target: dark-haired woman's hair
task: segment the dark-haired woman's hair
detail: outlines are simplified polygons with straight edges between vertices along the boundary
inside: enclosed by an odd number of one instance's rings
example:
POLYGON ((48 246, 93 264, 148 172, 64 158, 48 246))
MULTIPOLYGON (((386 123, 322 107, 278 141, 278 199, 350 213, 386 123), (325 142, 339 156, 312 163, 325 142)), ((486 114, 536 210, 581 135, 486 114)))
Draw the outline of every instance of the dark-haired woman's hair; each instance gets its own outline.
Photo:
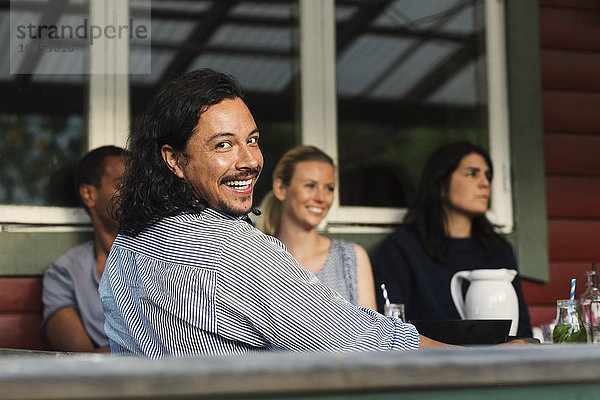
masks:
POLYGON ((200 117, 209 107, 227 99, 243 98, 243 93, 237 81, 231 76, 209 69, 203 69, 187 73, 163 85, 151 101, 129 135, 128 148, 130 153, 119 194, 113 198, 113 215, 119 222, 119 233, 135 236, 162 218, 179 214, 185 212, 198 213, 206 208, 206 202, 196 198, 190 186, 170 170, 162 157, 162 146, 168 145, 185 157, 185 150, 188 142, 194 132, 200 117))
MULTIPOLYGON (((316 147, 307 145, 300 145, 288 150, 279 160, 272 175, 273 181, 280 178, 284 186, 289 186, 295 171, 296 165, 301 162, 310 161, 320 161, 334 166, 334 160, 324 152, 316 147)), ((263 217, 258 226, 264 233, 274 236, 276 236, 280 226, 282 206, 281 201, 276 198, 272 190, 266 196, 262 203, 261 209, 263 217)))
MULTIPOLYGON (((433 259, 440 262, 445 262, 447 258, 446 216, 443 205, 442 192, 449 188, 451 176, 465 156, 475 152, 483 157, 490 169, 490 182, 493 175, 493 167, 488 153, 480 147, 468 142, 454 142, 440 147, 431 154, 424 166, 416 199, 404 219, 404 223, 415 232, 421 244, 433 259)), ((471 235, 482 250, 484 257, 491 257, 501 251, 506 240, 495 231, 495 226, 483 214, 474 217, 472 221, 471 235)))

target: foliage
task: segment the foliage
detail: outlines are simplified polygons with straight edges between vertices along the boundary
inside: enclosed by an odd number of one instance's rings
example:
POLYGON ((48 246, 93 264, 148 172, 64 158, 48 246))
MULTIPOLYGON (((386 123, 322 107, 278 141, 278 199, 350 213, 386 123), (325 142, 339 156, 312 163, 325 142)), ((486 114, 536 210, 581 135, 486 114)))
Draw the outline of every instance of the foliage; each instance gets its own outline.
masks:
POLYGON ((23 115, 3 114, 0 118, 0 204, 39 205, 48 205, 53 202, 54 192, 68 190, 68 188, 50 186, 48 182, 55 182, 72 183, 67 179, 59 179, 58 174, 67 174, 71 172, 68 166, 73 166, 84 150, 86 142, 83 120, 80 115, 52 115, 30 114, 23 115))

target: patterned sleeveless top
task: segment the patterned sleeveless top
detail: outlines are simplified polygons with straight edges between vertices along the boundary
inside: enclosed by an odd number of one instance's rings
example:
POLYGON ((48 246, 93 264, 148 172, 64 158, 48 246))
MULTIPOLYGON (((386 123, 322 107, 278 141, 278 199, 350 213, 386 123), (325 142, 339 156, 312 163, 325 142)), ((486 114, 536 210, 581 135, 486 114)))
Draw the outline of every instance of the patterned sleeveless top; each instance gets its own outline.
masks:
POLYGON ((332 239, 330 250, 326 261, 322 268, 315 275, 321 282, 337 292, 352 304, 357 305, 358 299, 357 266, 357 261, 354 243, 332 239))

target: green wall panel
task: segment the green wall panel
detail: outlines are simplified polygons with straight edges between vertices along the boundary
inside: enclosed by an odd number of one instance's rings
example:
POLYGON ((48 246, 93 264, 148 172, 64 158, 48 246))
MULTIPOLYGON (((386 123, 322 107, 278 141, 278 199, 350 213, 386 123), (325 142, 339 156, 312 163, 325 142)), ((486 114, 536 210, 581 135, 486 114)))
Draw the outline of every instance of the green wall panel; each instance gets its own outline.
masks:
POLYGON ((506 24, 509 103, 513 201, 514 209, 514 233, 511 238, 515 248, 521 275, 539 281, 549 281, 549 271, 544 158, 540 56, 538 1, 508 0, 506 4, 506 24))
POLYGON ((364 247, 368 254, 372 263, 374 263, 377 252, 382 242, 390 233, 374 233, 366 234, 344 233, 328 233, 324 235, 329 237, 352 242, 358 243, 364 247))
POLYGON ((24 276, 33 275, 41 275, 51 262, 76 245, 92 238, 92 232, 2 232, 0 236, 0 275, 20 275, 24 276))

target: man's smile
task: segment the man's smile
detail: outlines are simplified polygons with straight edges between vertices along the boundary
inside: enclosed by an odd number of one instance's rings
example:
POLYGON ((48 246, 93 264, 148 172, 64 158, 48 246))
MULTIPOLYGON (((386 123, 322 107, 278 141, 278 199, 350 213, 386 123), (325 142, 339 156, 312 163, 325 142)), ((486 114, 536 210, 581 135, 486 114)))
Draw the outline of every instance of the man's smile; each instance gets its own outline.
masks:
POLYGON ((224 184, 228 187, 236 191, 244 191, 248 190, 251 186, 252 184, 253 178, 249 178, 251 179, 243 180, 236 180, 226 181, 224 184))
POLYGON ((252 182, 254 178, 248 178, 250 179, 240 180, 235 180, 225 181, 224 184, 227 188, 233 191, 241 194, 245 194, 248 192, 252 192, 252 182))
POLYGON ((258 177, 260 173, 260 168, 254 168, 250 170, 243 173, 232 175, 225 177, 221 180, 221 185, 223 185, 228 189, 238 194, 246 195, 253 192, 253 183, 258 177))

